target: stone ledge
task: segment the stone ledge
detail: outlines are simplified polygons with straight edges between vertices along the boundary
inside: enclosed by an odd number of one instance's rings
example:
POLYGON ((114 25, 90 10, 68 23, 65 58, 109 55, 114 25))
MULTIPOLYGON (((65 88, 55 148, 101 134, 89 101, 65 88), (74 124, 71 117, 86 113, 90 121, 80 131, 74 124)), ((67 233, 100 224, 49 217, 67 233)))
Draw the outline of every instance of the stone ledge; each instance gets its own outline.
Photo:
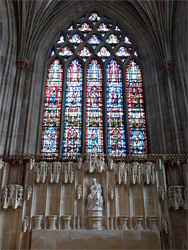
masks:
POLYGON ((154 232, 146 230, 147 231, 137 231, 103 230, 48 230, 37 230, 33 229, 31 237, 31 249, 161 249, 160 238, 159 230, 154 232))

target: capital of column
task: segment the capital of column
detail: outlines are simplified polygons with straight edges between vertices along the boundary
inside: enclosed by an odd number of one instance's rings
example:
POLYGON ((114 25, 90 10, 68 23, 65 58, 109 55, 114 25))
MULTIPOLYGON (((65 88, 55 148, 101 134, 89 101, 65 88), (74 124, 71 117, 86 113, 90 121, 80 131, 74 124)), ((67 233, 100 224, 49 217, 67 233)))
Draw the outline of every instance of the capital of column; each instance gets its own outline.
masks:
POLYGON ((29 67, 29 62, 25 59, 17 59, 16 62, 16 66, 19 68, 28 69, 29 67))
POLYGON ((167 70, 172 69, 174 65, 174 61, 171 59, 165 59, 161 62, 160 67, 160 69, 164 71, 167 70))

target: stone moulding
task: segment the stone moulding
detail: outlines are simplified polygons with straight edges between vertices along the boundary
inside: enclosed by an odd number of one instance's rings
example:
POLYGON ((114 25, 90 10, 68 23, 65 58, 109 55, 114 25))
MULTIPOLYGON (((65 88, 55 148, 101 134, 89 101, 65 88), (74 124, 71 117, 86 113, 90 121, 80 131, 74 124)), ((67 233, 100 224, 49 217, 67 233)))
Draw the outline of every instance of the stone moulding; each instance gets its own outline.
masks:
POLYGON ((188 188, 183 186, 170 186, 168 189, 167 193, 168 197, 168 207, 171 208, 171 207, 177 210, 181 207, 185 209, 186 211, 188 208, 188 188))
POLYGON ((144 217, 140 215, 136 216, 134 216, 132 217, 133 227, 134 230, 143 230, 143 223, 144 217))
POLYGON ((20 206, 22 206, 23 200, 23 186, 21 185, 11 184, 4 187, 3 198, 3 208, 6 209, 10 206, 14 207, 12 208, 14 209, 16 209, 20 206))
POLYGON ((56 228, 56 224, 58 216, 59 215, 49 215, 48 217, 47 215, 48 223, 48 229, 55 230, 56 228))
POLYGON ((119 225, 119 229, 122 230, 128 230, 128 226, 129 216, 120 216, 118 217, 119 225))
POLYGON ((42 229, 42 225, 43 215, 35 215, 34 217, 33 215, 34 225, 34 229, 42 229))

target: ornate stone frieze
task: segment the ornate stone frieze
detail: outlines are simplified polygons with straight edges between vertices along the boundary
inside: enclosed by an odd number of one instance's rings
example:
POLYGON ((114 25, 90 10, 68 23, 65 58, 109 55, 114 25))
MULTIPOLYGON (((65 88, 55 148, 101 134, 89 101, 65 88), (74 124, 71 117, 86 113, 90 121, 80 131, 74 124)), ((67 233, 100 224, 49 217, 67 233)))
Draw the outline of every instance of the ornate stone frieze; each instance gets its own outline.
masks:
POLYGON ((31 198, 33 190, 31 185, 30 185, 26 187, 26 200, 29 200, 31 198))
POLYGON ((4 163, 1 157, 0 159, 0 170, 4 167, 4 163))
POLYGON ((29 228, 30 223, 30 219, 29 216, 25 216, 23 222, 23 232, 26 232, 29 228))
POLYGON ((62 166, 62 174, 63 182, 66 183, 72 183, 74 182, 75 172, 74 163, 72 162, 66 162, 68 163, 63 163, 62 166))
POLYGON ((185 208, 183 209, 188 209, 187 204, 187 200, 186 202, 187 196, 187 188, 186 190, 184 186, 170 186, 168 189, 168 204, 169 208, 172 207, 176 210, 177 210, 181 207, 185 208))
POLYGON ((48 163, 44 161, 42 161, 40 162, 36 164, 35 164, 34 168, 35 174, 35 180, 38 184, 40 182, 45 183, 47 179, 48 169, 48 163))
POLYGON ((136 230, 142 230, 143 228, 143 216, 135 216, 132 218, 133 222, 133 229, 136 230))
POLYGON ((61 164, 60 162, 52 162, 54 163, 50 163, 48 167, 48 171, 49 181, 51 183, 59 183, 60 177, 62 171, 61 164))
POLYGON ((119 225, 119 229, 122 230, 128 230, 128 225, 129 217, 127 216, 120 216, 118 217, 119 225))
POLYGON ((157 220, 158 220, 157 216, 148 216, 147 219, 147 225, 149 230, 157 230, 157 220))
POLYGON ((146 164, 145 162, 143 166, 144 176, 144 182, 147 184, 155 184, 156 182, 156 170, 155 165, 151 162, 146 162, 146 164))
POLYGON ((32 170, 35 164, 35 159, 30 159, 29 162, 29 170, 32 170))
POLYGON ((82 197, 83 195, 82 185, 80 183, 78 186, 77 184, 76 191, 76 197, 79 201, 82 197))
POLYGON ((122 184, 128 184, 129 178, 129 164, 125 164, 124 162, 119 162, 118 164, 117 162, 116 169, 116 179, 118 184, 124 183, 122 184))
POLYGON ((132 162, 130 165, 131 176, 131 180, 132 184, 141 184, 142 182, 142 175, 143 173, 142 168, 140 163, 136 162, 132 162))
POLYGON ((85 167, 86 165, 85 169, 91 173, 95 172, 95 171, 99 173, 103 173, 101 172, 105 170, 105 161, 104 154, 100 154, 94 153, 96 154, 89 154, 87 158, 87 161, 85 163, 85 167))
POLYGON ((111 171, 112 170, 114 169, 116 164, 114 163, 113 159, 109 158, 108 161, 108 167, 111 171))
POLYGON ((10 206, 14 207, 13 208, 13 209, 17 209, 18 206, 22 206, 23 198, 23 186, 21 185, 11 184, 4 187, 3 200, 3 208, 6 209, 10 206))

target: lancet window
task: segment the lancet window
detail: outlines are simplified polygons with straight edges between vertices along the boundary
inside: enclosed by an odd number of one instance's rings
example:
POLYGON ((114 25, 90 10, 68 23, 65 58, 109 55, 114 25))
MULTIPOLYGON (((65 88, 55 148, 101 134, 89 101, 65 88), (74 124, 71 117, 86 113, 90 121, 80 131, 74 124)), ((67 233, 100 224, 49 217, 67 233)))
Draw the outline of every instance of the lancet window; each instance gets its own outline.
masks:
POLYGON ((146 127, 143 93, 141 67, 138 62, 138 55, 135 45, 124 28, 112 20, 95 11, 71 23, 62 32, 53 45, 49 59, 49 65, 46 87, 45 103, 43 119, 41 154, 48 157, 55 156, 61 156, 64 158, 77 158, 80 154, 89 153, 105 153, 115 157, 125 157, 128 153, 135 154, 141 153, 144 154, 148 152, 146 127))

